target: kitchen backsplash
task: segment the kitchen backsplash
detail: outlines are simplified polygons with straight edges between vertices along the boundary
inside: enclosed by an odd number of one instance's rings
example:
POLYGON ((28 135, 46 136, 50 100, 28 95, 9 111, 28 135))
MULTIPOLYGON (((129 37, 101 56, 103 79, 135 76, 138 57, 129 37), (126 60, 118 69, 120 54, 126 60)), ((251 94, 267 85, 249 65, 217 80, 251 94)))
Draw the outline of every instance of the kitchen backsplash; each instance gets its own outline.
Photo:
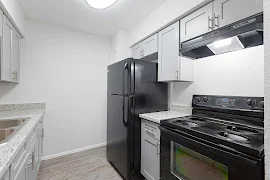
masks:
POLYGON ((170 108, 171 111, 178 111, 183 113, 192 114, 192 108, 188 106, 175 105, 171 105, 170 108))
POLYGON ((6 111, 21 110, 36 109, 43 109, 47 106, 46 105, 45 103, 26 103, 24 104, 0 104, 0 112, 2 111, 6 111))

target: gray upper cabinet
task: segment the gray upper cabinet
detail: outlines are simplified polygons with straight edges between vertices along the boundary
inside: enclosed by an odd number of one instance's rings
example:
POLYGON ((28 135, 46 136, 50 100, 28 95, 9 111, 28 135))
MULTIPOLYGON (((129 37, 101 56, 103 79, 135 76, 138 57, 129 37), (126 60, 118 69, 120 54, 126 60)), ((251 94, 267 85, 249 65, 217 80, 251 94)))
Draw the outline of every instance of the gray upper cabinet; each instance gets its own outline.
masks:
POLYGON ((2 22, 3 30, 2 44, 1 63, 1 79, 2 81, 15 82, 19 82, 20 67, 21 43, 21 36, 5 15, 3 15, 3 24, 2 22))
POLYGON ((157 53, 158 49, 158 36, 159 35, 155 34, 154 35, 150 37, 136 45, 132 47, 132 55, 133 59, 141 59, 152 54, 157 53))
POLYGON ((11 71, 11 67, 12 49, 12 35, 13 27, 12 25, 6 16, 4 16, 3 21, 3 37, 2 54, 1 71, 1 80, 8 81, 12 81, 11 71))
POLYGON ((156 33, 155 35, 154 35, 143 41, 143 48, 142 53, 144 57, 152 54, 158 52, 158 37, 156 33))
POLYGON ((225 26, 238 21, 261 12, 263 12, 263 0, 215 0, 214 3, 214 25, 215 29, 218 28, 225 26))
POLYGON ((136 45, 132 48, 132 55, 133 59, 141 59, 143 57, 142 54, 142 43, 140 43, 136 45))
POLYGON ((141 136, 141 160, 141 172, 146 179, 149 180, 159 180, 160 178, 160 147, 159 143, 160 144, 158 140, 144 133, 142 133, 141 136))
POLYGON ((2 39, 3 35, 3 21, 4 15, 2 10, 0 8, 0 36, 2 39))
POLYGON ((213 2, 210 3, 192 13, 180 20, 181 28, 181 33, 180 38, 181 36, 181 42, 194 38, 198 36, 206 33, 212 31, 212 27, 213 23, 212 24, 213 10, 213 2))
POLYGON ((159 32, 159 43, 158 48, 159 46, 158 55, 158 61, 159 65, 158 70, 158 81, 162 82, 163 81, 173 81, 178 80, 178 75, 179 71, 178 67, 179 67, 178 61, 179 55, 179 21, 175 23, 159 32))
POLYGON ((19 81, 20 76, 19 78, 20 72, 19 74, 20 67, 20 63, 21 47, 21 37, 20 35, 14 27, 13 31, 12 40, 12 52, 11 69, 11 73, 12 81, 16 82, 20 82, 19 81))

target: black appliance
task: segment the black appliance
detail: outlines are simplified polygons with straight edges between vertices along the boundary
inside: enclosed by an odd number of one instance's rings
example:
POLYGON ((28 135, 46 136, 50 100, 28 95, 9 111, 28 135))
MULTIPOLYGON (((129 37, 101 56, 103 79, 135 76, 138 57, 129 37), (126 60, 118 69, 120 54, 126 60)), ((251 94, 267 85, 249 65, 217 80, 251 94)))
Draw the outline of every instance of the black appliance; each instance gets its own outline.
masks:
POLYGON ((194 95, 192 104, 193 111, 191 116, 162 121, 160 126, 161 132, 161 179, 164 180, 254 180, 264 180, 264 127, 263 123, 264 119, 264 98, 260 97, 203 96, 199 95, 194 95))
POLYGON ((180 47, 180 54, 183 56, 188 57, 193 59, 197 59, 214 55, 233 51, 241 49, 246 48, 257 46, 263 44, 263 14, 257 14, 257 15, 241 20, 237 22, 210 32, 200 36, 184 42, 181 42, 180 47), (227 45, 215 48, 215 46, 208 46, 214 43, 225 39, 231 39, 232 41, 227 45))
POLYGON ((107 89, 108 94, 107 101, 107 159, 124 179, 130 180, 143 178, 140 173, 140 160, 141 156, 140 152, 141 136, 141 121, 138 114, 144 113, 167 110, 168 92, 167 84, 157 82, 157 64, 155 63, 131 59, 127 59, 120 62, 108 66, 107 72, 108 76, 107 89))

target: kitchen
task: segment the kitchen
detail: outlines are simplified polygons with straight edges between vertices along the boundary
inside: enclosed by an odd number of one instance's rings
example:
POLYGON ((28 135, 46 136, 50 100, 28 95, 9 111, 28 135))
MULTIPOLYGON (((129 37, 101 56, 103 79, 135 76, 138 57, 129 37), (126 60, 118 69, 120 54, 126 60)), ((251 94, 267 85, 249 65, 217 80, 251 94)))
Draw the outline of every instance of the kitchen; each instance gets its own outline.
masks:
MULTIPOLYGON (((269 2, 264 2, 264 42, 252 39, 253 47, 239 50, 219 55, 209 56, 210 50, 196 51, 198 56, 208 56, 194 60, 194 53, 185 54, 186 50, 181 52, 180 46, 188 45, 189 40, 218 29, 215 25, 222 26, 222 21, 218 17, 220 9, 214 5, 225 2, 219 0, 213 1, 192 0, 184 3, 174 0, 153 0, 141 1, 119 0, 111 6, 102 10, 97 10, 83 0, 79 1, 62 1, 2 0, 0 6, 9 28, 13 26, 21 38, 21 46, 19 66, 16 70, 0 76, 14 82, 0 82, 1 120, 24 118, 23 125, 11 134, 10 138, 0 146, 0 153, 5 153, 13 148, 8 154, 1 154, 0 166, 1 178, 14 179, 14 172, 28 158, 26 170, 18 179, 54 179, 121 179, 127 172, 121 163, 127 160, 108 163, 109 158, 106 154, 106 146, 110 150, 110 143, 107 137, 107 133, 112 127, 121 128, 117 121, 110 121, 110 112, 117 112, 114 117, 119 117, 121 124, 129 126, 128 119, 122 112, 124 97, 110 102, 110 95, 118 92, 109 92, 112 87, 122 95, 123 80, 122 71, 114 71, 109 68, 127 58, 142 59, 140 60, 126 60, 128 67, 124 73, 131 76, 133 67, 143 85, 148 81, 154 78, 160 82, 158 86, 169 86, 162 95, 156 93, 158 88, 147 85, 151 99, 140 92, 132 101, 139 106, 136 123, 135 146, 128 151, 121 149, 115 153, 121 152, 135 155, 138 161, 134 162, 134 173, 151 180, 140 171, 154 172, 152 179, 165 179, 159 176, 160 171, 155 168, 145 169, 141 168, 141 161, 150 163, 154 167, 159 167, 159 159, 151 159, 151 155, 144 157, 140 146, 145 147, 141 142, 141 134, 152 133, 151 128, 144 132, 142 127, 149 126, 159 129, 159 125, 146 119, 149 115, 142 116, 142 125, 138 114, 165 110, 170 109, 165 119, 175 118, 191 114, 191 106, 198 105, 192 95, 202 95, 201 100, 206 94, 209 99, 208 103, 219 102, 218 96, 223 96, 222 103, 227 103, 226 99, 233 100, 233 96, 250 97, 252 108, 245 106, 240 108, 260 109, 255 116, 261 120, 262 100, 252 97, 264 97, 267 104, 268 84, 268 64, 267 60, 268 30, 269 2), (36 136, 37 148, 31 149, 29 138, 33 129, 36 136), (151 61, 156 62, 157 69, 146 65, 151 61), (25 153, 17 160, 25 142, 25 153), (183 29, 190 29, 193 35, 183 33, 183 29), (190 26, 184 27, 191 19, 196 21, 190 26), (37 159, 37 167, 31 162, 37 159), (164 35, 168 32, 173 32, 168 36, 164 35), (69 166, 79 161, 78 165, 69 166), (204 15, 198 17, 197 12, 204 15), (256 99, 256 106, 252 105, 256 99), (146 106, 149 101, 151 106, 146 106)), ((229 1, 228 16, 232 19, 226 25, 230 24, 261 13, 263 9, 262 3, 257 7, 251 2, 247 12, 244 7, 239 12, 239 6, 235 5, 240 0, 229 1)), ((3 50, 1 65, 1 72, 7 72, 5 66, 8 58, 15 59, 10 57, 3 50)), ((162 146, 162 132, 156 132, 154 140, 158 145, 162 146)), ((265 145, 265 163, 266 167, 268 163, 268 149, 265 145)), ((161 158, 163 150, 155 146, 153 154, 160 153, 161 158)), ((111 135, 121 135, 120 139, 126 138, 122 131, 117 131, 111 135)), ((261 31, 254 32, 254 37, 261 37, 261 31)), ((257 24, 262 24, 259 17, 254 23, 258 29, 257 24)), ((3 33, 3 48, 10 46, 5 46, 5 33, 3 33)), ((266 180, 270 172, 265 167, 266 180)), ((267 129, 265 128, 266 134, 264 138, 268 143, 267 129)), ((266 105, 265 118, 268 117, 268 109, 266 105)), ((245 42, 251 41, 241 41, 245 47, 249 47, 245 42)), ((270 127, 266 120, 264 127, 270 127)), ((198 176, 187 179, 197 180, 198 176)), ((124 110, 128 112, 128 106, 124 106, 124 110)), ((133 176, 133 169, 129 175, 133 176)), ((261 178, 264 173, 259 173, 261 178)))

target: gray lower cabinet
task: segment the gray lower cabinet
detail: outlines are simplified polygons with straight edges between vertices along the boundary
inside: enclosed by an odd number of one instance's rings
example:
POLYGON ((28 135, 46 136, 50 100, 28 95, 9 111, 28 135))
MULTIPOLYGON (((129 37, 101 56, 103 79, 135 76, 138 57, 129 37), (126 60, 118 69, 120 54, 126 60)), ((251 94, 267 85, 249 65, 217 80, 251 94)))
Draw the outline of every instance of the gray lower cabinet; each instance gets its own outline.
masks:
POLYGON ((14 159, 10 166, 8 178, 11 178, 9 179, 5 179, 6 177, 5 175, 1 180, 37 180, 39 168, 40 166, 41 158, 43 151, 43 139, 44 133, 43 124, 43 120, 41 120, 30 134, 29 138, 28 139, 23 146, 19 151, 17 155, 14 159))
POLYGON ((0 180, 10 180, 9 176, 9 172, 8 170, 5 174, 0 180))
POLYGON ((160 131, 157 124, 143 120, 142 119, 141 144, 141 174, 148 180, 159 180, 160 178, 160 143, 159 138, 160 140, 160 131))
POLYGON ((160 178, 160 152, 159 154, 160 142, 156 139, 155 139, 148 135, 144 133, 142 133, 141 136, 141 172, 144 177, 148 180, 159 180, 160 178))

